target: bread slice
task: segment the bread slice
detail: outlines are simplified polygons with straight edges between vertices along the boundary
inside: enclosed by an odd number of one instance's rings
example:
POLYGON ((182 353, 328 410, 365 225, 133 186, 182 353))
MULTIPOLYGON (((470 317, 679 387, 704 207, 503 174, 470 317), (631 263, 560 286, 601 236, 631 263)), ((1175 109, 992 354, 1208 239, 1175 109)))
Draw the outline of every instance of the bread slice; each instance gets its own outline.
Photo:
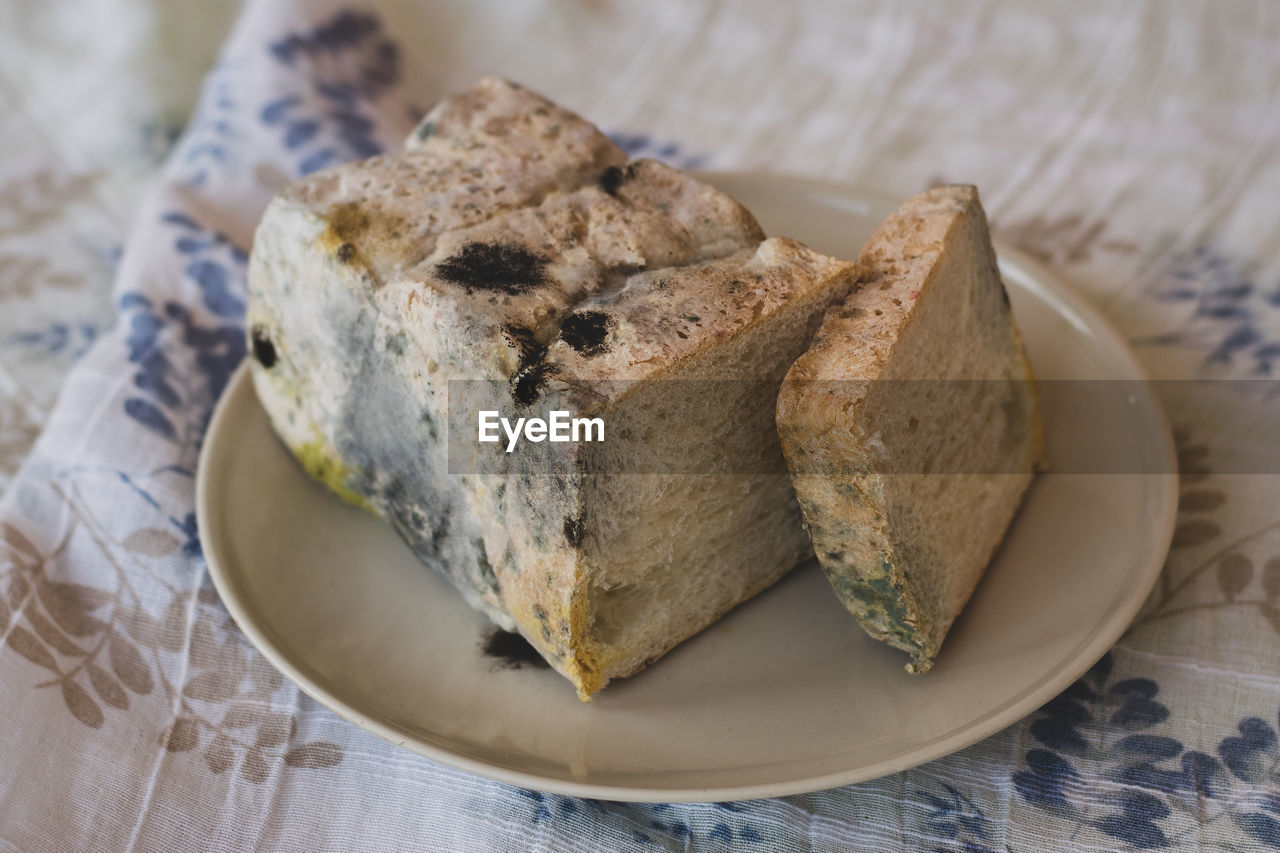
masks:
POLYGON ((912 655, 908 671, 926 672, 997 548, 1028 487, 1042 452, 1041 426, 1034 381, 998 270, 985 216, 974 186, 943 186, 910 198, 869 238, 859 258, 859 285, 845 302, 829 310, 809 350, 790 368, 777 401, 777 422, 782 445, 817 557, 841 600, 870 635, 912 655))
POLYGON ((776 389, 830 306, 850 290, 855 268, 784 239, 766 239, 749 211, 722 193, 656 161, 633 161, 587 121, 512 83, 488 79, 436 106, 414 133, 404 151, 318 173, 286 188, 269 206, 258 228, 248 274, 254 386, 277 432, 309 471, 344 498, 389 520, 421 560, 449 577, 469 602, 505 628, 518 630, 587 698, 613 678, 630 675, 775 581, 811 554, 772 422, 776 389), (449 417, 451 391, 458 409, 476 393, 510 419, 560 409, 604 419, 604 443, 540 446, 517 467, 498 445, 477 443, 475 421, 449 417))

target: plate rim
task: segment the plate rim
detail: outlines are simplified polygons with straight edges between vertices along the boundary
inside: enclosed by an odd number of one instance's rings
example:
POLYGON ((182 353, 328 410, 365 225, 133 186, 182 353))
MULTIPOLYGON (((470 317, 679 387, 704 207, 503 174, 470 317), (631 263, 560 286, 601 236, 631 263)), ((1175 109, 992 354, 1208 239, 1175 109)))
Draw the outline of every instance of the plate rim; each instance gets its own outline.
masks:
MULTIPOLYGON (((1121 333, 1102 312, 1039 261, 1001 241, 994 240, 1000 270, 1035 283, 1037 292, 1061 315, 1076 315, 1093 334, 1109 339, 1140 386, 1142 394, 1160 426, 1158 439, 1168 473, 1141 475, 1163 483, 1163 504, 1154 541, 1165 543, 1151 551, 1132 597, 1072 654, 1067 665, 1036 682, 1014 702, 980 717, 959 731, 941 735, 898 754, 850 769, 782 781, 709 787, 650 787, 577 781, 512 768, 497 762, 466 756, 412 735, 352 706, 307 673, 274 644, 224 568, 216 537, 201 538, 207 570, 224 606, 254 647, 306 694, 343 719, 394 744, 439 763, 495 781, 561 795, 629 802, 719 802, 759 799, 814 792, 884 777, 942 758, 993 735, 1028 716, 1087 672, 1129 628, 1159 577, 1172 540, 1177 512, 1176 450, 1167 416, 1151 385, 1149 375, 1121 333)), ((252 385, 246 360, 236 368, 210 418, 198 461, 195 486, 197 523, 201 531, 213 531, 212 489, 218 478, 211 471, 217 437, 234 409, 236 396, 252 385)), ((886 194, 851 185, 769 171, 702 171, 693 173, 704 180, 770 180, 861 200, 872 206, 892 210, 897 204, 886 194)))

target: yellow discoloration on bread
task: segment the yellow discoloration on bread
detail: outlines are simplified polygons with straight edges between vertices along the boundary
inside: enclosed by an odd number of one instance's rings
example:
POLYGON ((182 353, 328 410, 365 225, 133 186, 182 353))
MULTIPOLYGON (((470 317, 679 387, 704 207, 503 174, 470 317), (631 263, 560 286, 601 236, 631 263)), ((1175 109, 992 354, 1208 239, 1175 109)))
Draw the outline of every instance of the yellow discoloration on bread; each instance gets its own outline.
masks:
POLYGON ((344 502, 373 514, 377 514, 366 498, 352 489, 350 483, 353 481, 348 470, 337 451, 327 443, 317 430, 315 440, 301 445, 290 447, 292 453, 308 474, 325 485, 344 502))

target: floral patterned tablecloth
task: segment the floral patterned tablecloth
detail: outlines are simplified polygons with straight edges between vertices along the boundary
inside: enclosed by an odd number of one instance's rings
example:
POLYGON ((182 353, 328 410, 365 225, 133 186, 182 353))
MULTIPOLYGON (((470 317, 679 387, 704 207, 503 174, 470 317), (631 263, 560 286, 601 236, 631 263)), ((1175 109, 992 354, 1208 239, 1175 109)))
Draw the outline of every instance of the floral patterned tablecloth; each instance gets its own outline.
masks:
POLYGON ((1280 365, 1280 9, 1265 3, 1142 4, 1026 2, 744 4, 391 0, 377 5, 251 0, 238 12, 228 4, 87 0, 71 15, 59 4, 10 3, 0 10, 0 659, 0 848, 28 851, 241 849, 428 850, 1255 850, 1280 847, 1280 491, 1275 472, 1224 462, 1245 435, 1265 447, 1280 434, 1245 403, 1272 386, 1221 381, 1270 378, 1280 365), (302 695, 247 645, 209 585, 193 514, 193 470, 210 410, 243 352, 244 264, 254 222, 270 195, 289 178, 393 146, 434 99, 485 73, 516 78, 596 120, 630 151, 679 164, 811 174, 904 196, 940 180, 978 183, 999 236, 1042 259, 1113 317, 1155 377, 1202 381, 1161 387, 1177 431, 1183 485, 1175 544, 1158 587, 1126 637, 1083 679, 1029 718, 958 754, 876 782, 777 800, 695 805, 632 805, 555 796, 486 781, 411 755, 350 726, 302 695))

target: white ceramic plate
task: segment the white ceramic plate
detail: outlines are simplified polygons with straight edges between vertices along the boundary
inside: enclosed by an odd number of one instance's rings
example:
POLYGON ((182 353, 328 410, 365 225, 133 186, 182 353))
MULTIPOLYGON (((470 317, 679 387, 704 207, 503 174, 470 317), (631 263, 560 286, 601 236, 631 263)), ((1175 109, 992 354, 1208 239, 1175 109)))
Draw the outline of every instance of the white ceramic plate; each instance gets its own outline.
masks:
MULTIPOLYGON (((567 794, 620 800, 699 801, 755 798, 824 789, 906 769, 958 750, 1015 722, 1064 689, 1106 651, 1127 627, 1158 575, 1171 537, 1177 497, 1173 445, 1160 406, 1142 385, 1133 384, 1110 419, 1046 390, 1044 402, 1050 459, 1061 472, 1085 470, 1099 447, 1124 448, 1131 474, 1046 474, 1036 481, 1004 545, 929 675, 905 674, 905 656, 869 639, 842 608, 815 564, 807 565, 635 677, 612 684, 590 704, 579 703, 569 682, 547 669, 504 667, 481 650, 492 628, 445 581, 421 567, 388 526, 332 497, 303 473, 275 438, 243 367, 219 404, 206 440, 198 477, 199 523, 212 577, 231 614, 260 651, 311 696, 357 725, 432 759, 513 784, 567 794)), ((1139 380, 1143 373, 1122 341, 1093 310, 1027 258, 1000 246, 1001 268, 1038 377, 1139 380)), ((851 258, 892 204, 858 191, 773 176, 713 173, 705 176, 754 210, 769 233, 796 237, 825 252, 851 258)))

